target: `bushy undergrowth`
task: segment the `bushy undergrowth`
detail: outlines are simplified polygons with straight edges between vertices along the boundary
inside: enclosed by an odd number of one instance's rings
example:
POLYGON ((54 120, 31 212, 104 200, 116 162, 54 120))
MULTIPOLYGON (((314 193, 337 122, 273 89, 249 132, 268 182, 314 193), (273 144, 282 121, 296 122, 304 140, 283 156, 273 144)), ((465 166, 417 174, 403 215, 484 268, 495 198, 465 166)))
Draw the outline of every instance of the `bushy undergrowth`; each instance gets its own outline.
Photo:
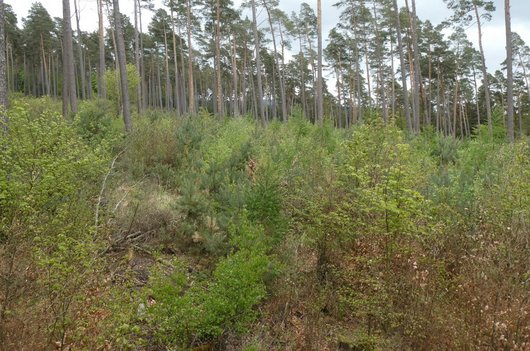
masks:
POLYGON ((49 101, 40 100, 30 106, 24 101, 13 104, 9 132, 1 137, 0 191, 2 275, 10 279, 0 304, 4 327, 2 337, 15 345, 14 338, 31 335, 36 351, 58 342, 60 347, 136 350, 179 349, 281 350, 290 349, 412 350, 527 349, 530 345, 529 261, 530 151, 524 140, 511 146, 478 130, 476 137, 461 141, 436 135, 432 130, 410 138, 394 125, 383 126, 376 117, 350 130, 338 130, 326 123, 317 127, 296 114, 286 123, 272 122, 265 130, 246 118, 219 120, 202 110, 197 116, 179 117, 153 110, 135 120, 135 131, 124 139, 106 102, 86 102, 71 125, 60 118, 49 101), (21 316, 33 307, 38 328, 25 334, 15 333, 21 316), (113 168, 109 170, 110 153, 118 154, 113 168), (99 216, 98 232, 94 226, 95 207, 99 216), (31 292, 24 301, 18 291, 31 292), (103 262, 110 268, 96 272, 103 262))
POLYGON ((97 244, 94 238, 94 225, 93 202, 106 162, 106 155, 102 150, 89 148, 76 133, 76 129, 66 122, 45 99, 32 101, 15 100, 8 114, 9 119, 8 130, 0 136, 0 272, 1 276, 0 311, 0 343, 8 349, 47 349, 54 343, 62 348, 71 338, 84 314, 85 293, 91 288, 90 284, 95 278, 97 244))

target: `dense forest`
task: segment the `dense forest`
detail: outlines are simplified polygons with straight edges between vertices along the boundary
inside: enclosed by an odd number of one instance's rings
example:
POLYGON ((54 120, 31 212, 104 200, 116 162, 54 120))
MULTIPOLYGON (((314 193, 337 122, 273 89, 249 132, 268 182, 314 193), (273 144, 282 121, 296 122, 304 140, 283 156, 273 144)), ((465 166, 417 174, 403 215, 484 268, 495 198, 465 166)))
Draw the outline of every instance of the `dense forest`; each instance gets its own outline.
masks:
POLYGON ((418 17, 415 0, 337 0, 333 7, 341 19, 324 39, 322 2, 300 4, 299 12, 284 13, 278 0, 247 0, 237 7, 232 0, 126 0, 135 6, 132 18, 119 11, 125 0, 97 0, 88 4, 95 12, 94 31, 81 31, 81 1, 62 0, 63 17, 51 18, 45 4, 34 2, 26 16, 19 18, 11 6, 0 1, 0 351, 69 350, 333 350, 360 351, 399 350, 530 350, 530 47, 511 29, 511 13, 518 5, 481 0, 441 0, 453 14, 437 26, 418 17), (503 11, 506 41, 498 44, 506 58, 500 70, 488 72, 482 30, 494 13, 503 11), (476 48, 468 38, 470 30, 479 38, 476 48))

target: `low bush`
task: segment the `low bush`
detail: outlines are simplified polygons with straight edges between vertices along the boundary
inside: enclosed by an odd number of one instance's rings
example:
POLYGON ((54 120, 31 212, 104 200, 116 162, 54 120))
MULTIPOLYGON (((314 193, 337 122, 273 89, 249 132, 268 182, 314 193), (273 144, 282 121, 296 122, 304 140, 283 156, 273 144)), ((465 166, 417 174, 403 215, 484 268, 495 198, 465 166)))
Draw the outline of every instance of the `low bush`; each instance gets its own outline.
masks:
POLYGON ((108 159, 103 151, 90 149, 77 134, 76 129, 42 100, 37 103, 39 112, 35 114, 31 103, 23 99, 14 101, 9 113, 8 131, 0 136, 0 274, 2 278, 0 285, 0 336, 2 344, 9 349, 49 349, 54 342, 63 349, 69 343, 83 314, 84 295, 97 278, 96 270, 99 238, 95 236, 93 205, 108 159))

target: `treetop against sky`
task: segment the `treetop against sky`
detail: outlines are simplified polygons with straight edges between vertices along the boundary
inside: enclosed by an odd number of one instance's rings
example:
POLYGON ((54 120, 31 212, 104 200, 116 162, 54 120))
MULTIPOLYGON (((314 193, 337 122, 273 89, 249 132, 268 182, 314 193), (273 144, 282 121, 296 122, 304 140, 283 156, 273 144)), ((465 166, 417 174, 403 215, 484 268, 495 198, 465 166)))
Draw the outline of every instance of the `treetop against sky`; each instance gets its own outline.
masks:
MULTIPOLYGON (((503 7, 503 0, 493 0, 497 10, 493 13, 491 21, 483 23, 484 48, 489 71, 499 69, 505 58, 505 41, 503 7)), ((530 24, 527 19, 530 14, 530 0, 512 0, 512 30, 520 35, 526 43, 530 43, 530 24)), ((428 20, 436 25, 449 18, 451 14, 443 0, 416 0, 418 17, 422 20, 428 20)), ((96 0, 79 0, 81 19, 81 29, 87 31, 93 31, 97 29, 97 11, 96 0)), ((326 45, 328 32, 339 22, 340 10, 333 6, 338 1, 332 0, 322 0, 324 45, 326 45)), ((27 16, 28 11, 34 1, 30 0, 5 0, 6 3, 12 6, 19 19, 27 16)), ((301 2, 292 0, 279 0, 279 6, 287 15, 299 11, 301 2)), ((52 17, 62 17, 62 3, 58 1, 42 2, 52 17)), ((133 0, 121 0, 120 5, 120 11, 133 19, 133 0)), ((466 30, 469 40, 478 48, 478 40, 475 27, 471 26, 466 30)), ((266 27, 266 11, 260 11, 259 15, 263 27, 266 27)), ((163 0, 155 0, 155 9, 163 6, 163 0)), ((316 0, 305 1, 314 9, 316 9, 316 0)), ((239 8, 243 0, 234 0, 234 5, 239 8)), ((398 6, 405 6, 405 0, 398 0, 398 6)), ((243 10, 248 12, 248 16, 251 17, 249 10, 243 10)))

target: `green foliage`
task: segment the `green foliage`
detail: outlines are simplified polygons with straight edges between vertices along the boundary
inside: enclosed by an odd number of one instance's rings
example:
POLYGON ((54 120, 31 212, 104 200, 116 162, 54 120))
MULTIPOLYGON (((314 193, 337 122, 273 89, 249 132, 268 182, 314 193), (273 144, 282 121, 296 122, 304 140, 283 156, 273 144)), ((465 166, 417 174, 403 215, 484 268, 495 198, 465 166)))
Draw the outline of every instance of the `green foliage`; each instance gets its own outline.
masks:
POLYGON ((450 137, 439 137, 434 140, 437 140, 437 145, 434 146, 431 155, 436 159, 437 159, 440 165, 444 165, 453 164, 457 161, 458 157, 458 151, 461 146, 461 142, 457 139, 450 137))
POLYGON ((346 145, 347 157, 344 171, 350 181, 357 199, 357 208, 362 214, 362 219, 370 221, 370 226, 366 226, 368 231, 405 234, 415 232, 419 229, 416 224, 426 204, 423 197, 419 191, 426 183, 426 179, 422 179, 420 169, 425 169, 426 164, 421 162, 421 158, 414 154, 410 147, 405 141, 402 133, 394 127, 388 127, 381 130, 381 126, 362 126, 355 130, 351 140, 346 145))
POLYGON ((86 141, 91 144, 96 145, 100 144, 104 140, 111 143, 119 136, 116 126, 117 119, 113 115, 111 106, 109 100, 87 100, 89 101, 84 101, 80 104, 78 114, 76 115, 75 124, 79 135, 86 141))
MULTIPOLYGON (((114 109, 114 115, 119 115, 120 113, 121 100, 120 89, 120 82, 119 71, 115 70, 108 70, 104 76, 107 89, 107 96, 110 101, 112 101, 114 109)), ((127 64, 126 68, 127 72, 128 86, 129 91, 128 92, 130 99, 131 106, 134 106, 137 100, 137 96, 136 92, 137 88, 140 83, 140 78, 139 74, 136 70, 136 66, 133 64, 127 64)))
POLYGON ((269 267, 269 258, 259 251, 241 250, 221 260, 213 272, 211 281, 200 281, 188 287, 187 279, 183 273, 177 269, 168 278, 160 276, 154 280, 149 292, 156 302, 148 311, 148 323, 153 327, 156 340, 163 345, 172 345, 184 347, 192 346, 202 342, 213 341, 227 333, 243 333, 247 331, 250 325, 258 316, 255 307, 266 295, 264 277, 269 267))
POLYGON ((89 338, 88 325, 101 323, 101 348, 132 350, 153 347, 162 349, 223 348, 229 343, 238 349, 333 348, 368 350, 395 349, 469 349, 482 344, 500 349, 521 343, 527 318, 523 314, 528 288, 528 233, 530 213, 530 154, 527 143, 509 145, 481 134, 464 142, 438 135, 432 130, 418 136, 407 136, 392 124, 385 126, 376 118, 345 132, 335 130, 331 124, 313 125, 297 113, 286 123, 275 122, 261 129, 248 119, 217 120, 204 110, 197 116, 177 118, 170 113, 148 112, 131 135, 118 142, 115 122, 105 101, 84 101, 72 126, 53 111, 59 107, 49 99, 30 101, 16 98, 10 113, 10 129, 0 140, 0 256, 6 263, 18 256, 3 254, 31 248, 31 254, 17 261, 16 274, 3 274, 15 284, 31 284, 38 292, 9 305, 9 313, 20 314, 36 306, 38 314, 47 316, 37 324, 43 339, 56 340, 73 339, 76 347, 89 338), (99 252, 107 252, 112 274, 103 281, 112 286, 99 294, 100 320, 84 312, 85 294, 101 270, 99 252), (108 170, 108 149, 123 148, 100 199, 101 180, 108 170), (107 249, 94 234, 94 201, 100 206, 100 235, 110 238, 107 249), (32 279, 21 273, 29 267, 32 279))
MULTIPOLYGON (((97 243, 93 228, 94 221, 92 203, 106 166, 107 156, 100 150, 90 149, 76 133, 76 128, 70 125, 43 100, 33 102, 23 99, 14 101, 9 113, 9 131, 0 137, 0 262, 11 262, 9 266, 0 265, 0 272, 5 279, 1 282, 3 289, 16 285, 23 290, 33 286, 35 290, 27 292, 24 303, 17 299, 18 294, 5 295, 0 307, 10 309, 9 317, 1 321, 7 325, 18 318, 28 318, 36 333, 35 338, 45 340, 64 340, 66 334, 75 330, 80 305, 83 301, 84 293, 95 276, 97 243), (33 307, 34 317, 23 315, 26 304, 33 307), (24 276, 22 266, 24 270, 32 272, 32 276, 24 276)), ((17 345, 16 340, 8 340, 6 345, 17 345)))
POLYGON ((0 208, 4 218, 25 220, 38 222, 36 216, 53 216, 61 209, 68 206, 81 196, 86 195, 98 182, 105 162, 99 154, 88 149, 78 137, 74 129, 66 123, 63 117, 55 113, 46 111, 38 115, 29 114, 26 103, 15 103, 9 114, 9 132, 0 139, 1 164, 0 199, 0 208))

